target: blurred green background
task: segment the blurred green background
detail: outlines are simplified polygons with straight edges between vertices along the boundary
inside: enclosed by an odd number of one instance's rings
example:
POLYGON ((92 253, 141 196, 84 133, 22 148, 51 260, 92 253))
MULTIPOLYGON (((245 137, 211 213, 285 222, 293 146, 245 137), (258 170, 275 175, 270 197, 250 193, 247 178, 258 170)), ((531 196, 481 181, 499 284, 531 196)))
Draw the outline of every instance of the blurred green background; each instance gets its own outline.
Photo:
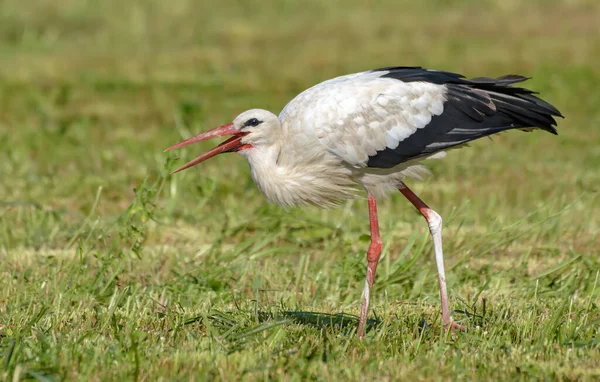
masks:
POLYGON ((591 379, 600 376, 598 367, 600 186, 600 4, 597 0, 543 1, 295 1, 168 1, 3 0, 0 4, 0 356, 3 379, 201 379, 383 379, 526 378, 591 379), (385 252, 372 300, 380 324, 363 343, 337 327, 302 322, 288 311, 358 314, 369 228, 365 201, 353 201, 336 210, 298 209, 287 211, 267 204, 251 181, 244 159, 226 154, 171 178, 167 172, 215 143, 203 143, 174 154, 161 151, 181 139, 232 120, 239 112, 256 107, 278 111, 300 91, 330 77, 391 65, 414 65, 462 73, 469 77, 520 74, 533 77, 525 86, 537 91, 567 117, 558 126, 559 135, 512 132, 472 143, 471 147, 450 152, 445 160, 428 163, 435 175, 426 181, 409 183, 444 218, 449 290, 457 318, 470 329, 456 338, 440 336, 437 280, 426 224, 402 197, 396 196, 379 206, 385 252))

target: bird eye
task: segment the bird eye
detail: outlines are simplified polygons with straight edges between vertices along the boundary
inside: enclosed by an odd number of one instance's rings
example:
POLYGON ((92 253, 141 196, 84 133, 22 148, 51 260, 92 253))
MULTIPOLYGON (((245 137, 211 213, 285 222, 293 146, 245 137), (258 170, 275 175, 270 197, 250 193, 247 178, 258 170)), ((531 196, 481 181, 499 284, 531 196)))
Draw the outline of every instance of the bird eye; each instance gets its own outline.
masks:
POLYGON ((245 122, 244 126, 249 127, 254 127, 263 122, 261 121, 260 121, 256 118, 251 118, 245 122))

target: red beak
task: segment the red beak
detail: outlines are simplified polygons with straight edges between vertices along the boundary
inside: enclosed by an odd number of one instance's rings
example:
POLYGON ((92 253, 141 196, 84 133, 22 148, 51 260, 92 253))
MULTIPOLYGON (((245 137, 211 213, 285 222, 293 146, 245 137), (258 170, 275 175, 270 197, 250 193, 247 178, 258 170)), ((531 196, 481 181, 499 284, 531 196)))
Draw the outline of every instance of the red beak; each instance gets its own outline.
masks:
POLYGON ((205 153, 170 173, 173 174, 193 166, 221 153, 235 151, 241 146, 241 140, 245 133, 233 128, 233 123, 230 123, 205 132, 174 145, 164 150, 165 152, 192 144, 198 142, 222 136, 230 135, 234 135, 211 150, 205 153))

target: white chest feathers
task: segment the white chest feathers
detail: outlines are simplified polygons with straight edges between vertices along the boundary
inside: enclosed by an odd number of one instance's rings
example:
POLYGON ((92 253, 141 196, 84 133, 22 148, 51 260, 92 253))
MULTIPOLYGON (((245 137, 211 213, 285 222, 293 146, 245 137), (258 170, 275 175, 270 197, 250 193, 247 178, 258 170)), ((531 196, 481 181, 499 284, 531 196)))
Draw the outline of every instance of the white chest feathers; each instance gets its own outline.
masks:
POLYGON ((252 177, 258 188, 268 200, 285 207, 301 205, 315 205, 323 207, 330 207, 338 204, 344 200, 356 197, 356 184, 353 180, 352 171, 341 163, 336 156, 324 152, 304 153, 290 152, 273 147, 266 150, 260 150, 256 148, 250 148, 239 152, 249 161, 252 177))

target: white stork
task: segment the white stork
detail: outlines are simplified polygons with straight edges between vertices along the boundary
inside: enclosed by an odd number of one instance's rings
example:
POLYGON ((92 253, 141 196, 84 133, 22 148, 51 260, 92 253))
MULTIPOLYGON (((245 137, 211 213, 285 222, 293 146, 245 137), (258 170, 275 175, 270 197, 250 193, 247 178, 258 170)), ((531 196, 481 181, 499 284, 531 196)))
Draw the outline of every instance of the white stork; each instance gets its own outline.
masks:
POLYGON ((509 75, 496 78, 475 78, 468 80, 458 74, 415 67, 388 67, 338 77, 321 83, 302 92, 286 105, 279 117, 266 110, 254 109, 243 112, 230 123, 208 131, 170 147, 166 151, 220 136, 233 135, 228 140, 176 170, 172 173, 186 169, 220 153, 236 152, 247 158, 253 180, 267 199, 283 206, 314 205, 325 207, 336 205, 346 199, 357 197, 360 187, 367 191, 370 221, 371 241, 367 253, 367 270, 358 329, 358 336, 364 337, 370 295, 382 247, 377 216, 377 201, 397 189, 417 208, 427 221, 433 240, 438 274, 443 326, 452 330, 464 328, 451 320, 446 287, 441 236, 442 218, 405 185, 405 178, 419 178, 427 171, 420 161, 429 158, 443 156, 445 150, 458 147, 470 141, 511 129, 529 130, 537 128, 557 135, 555 117, 563 117, 556 108, 533 95, 532 91, 511 85, 528 79, 517 75, 509 75))

